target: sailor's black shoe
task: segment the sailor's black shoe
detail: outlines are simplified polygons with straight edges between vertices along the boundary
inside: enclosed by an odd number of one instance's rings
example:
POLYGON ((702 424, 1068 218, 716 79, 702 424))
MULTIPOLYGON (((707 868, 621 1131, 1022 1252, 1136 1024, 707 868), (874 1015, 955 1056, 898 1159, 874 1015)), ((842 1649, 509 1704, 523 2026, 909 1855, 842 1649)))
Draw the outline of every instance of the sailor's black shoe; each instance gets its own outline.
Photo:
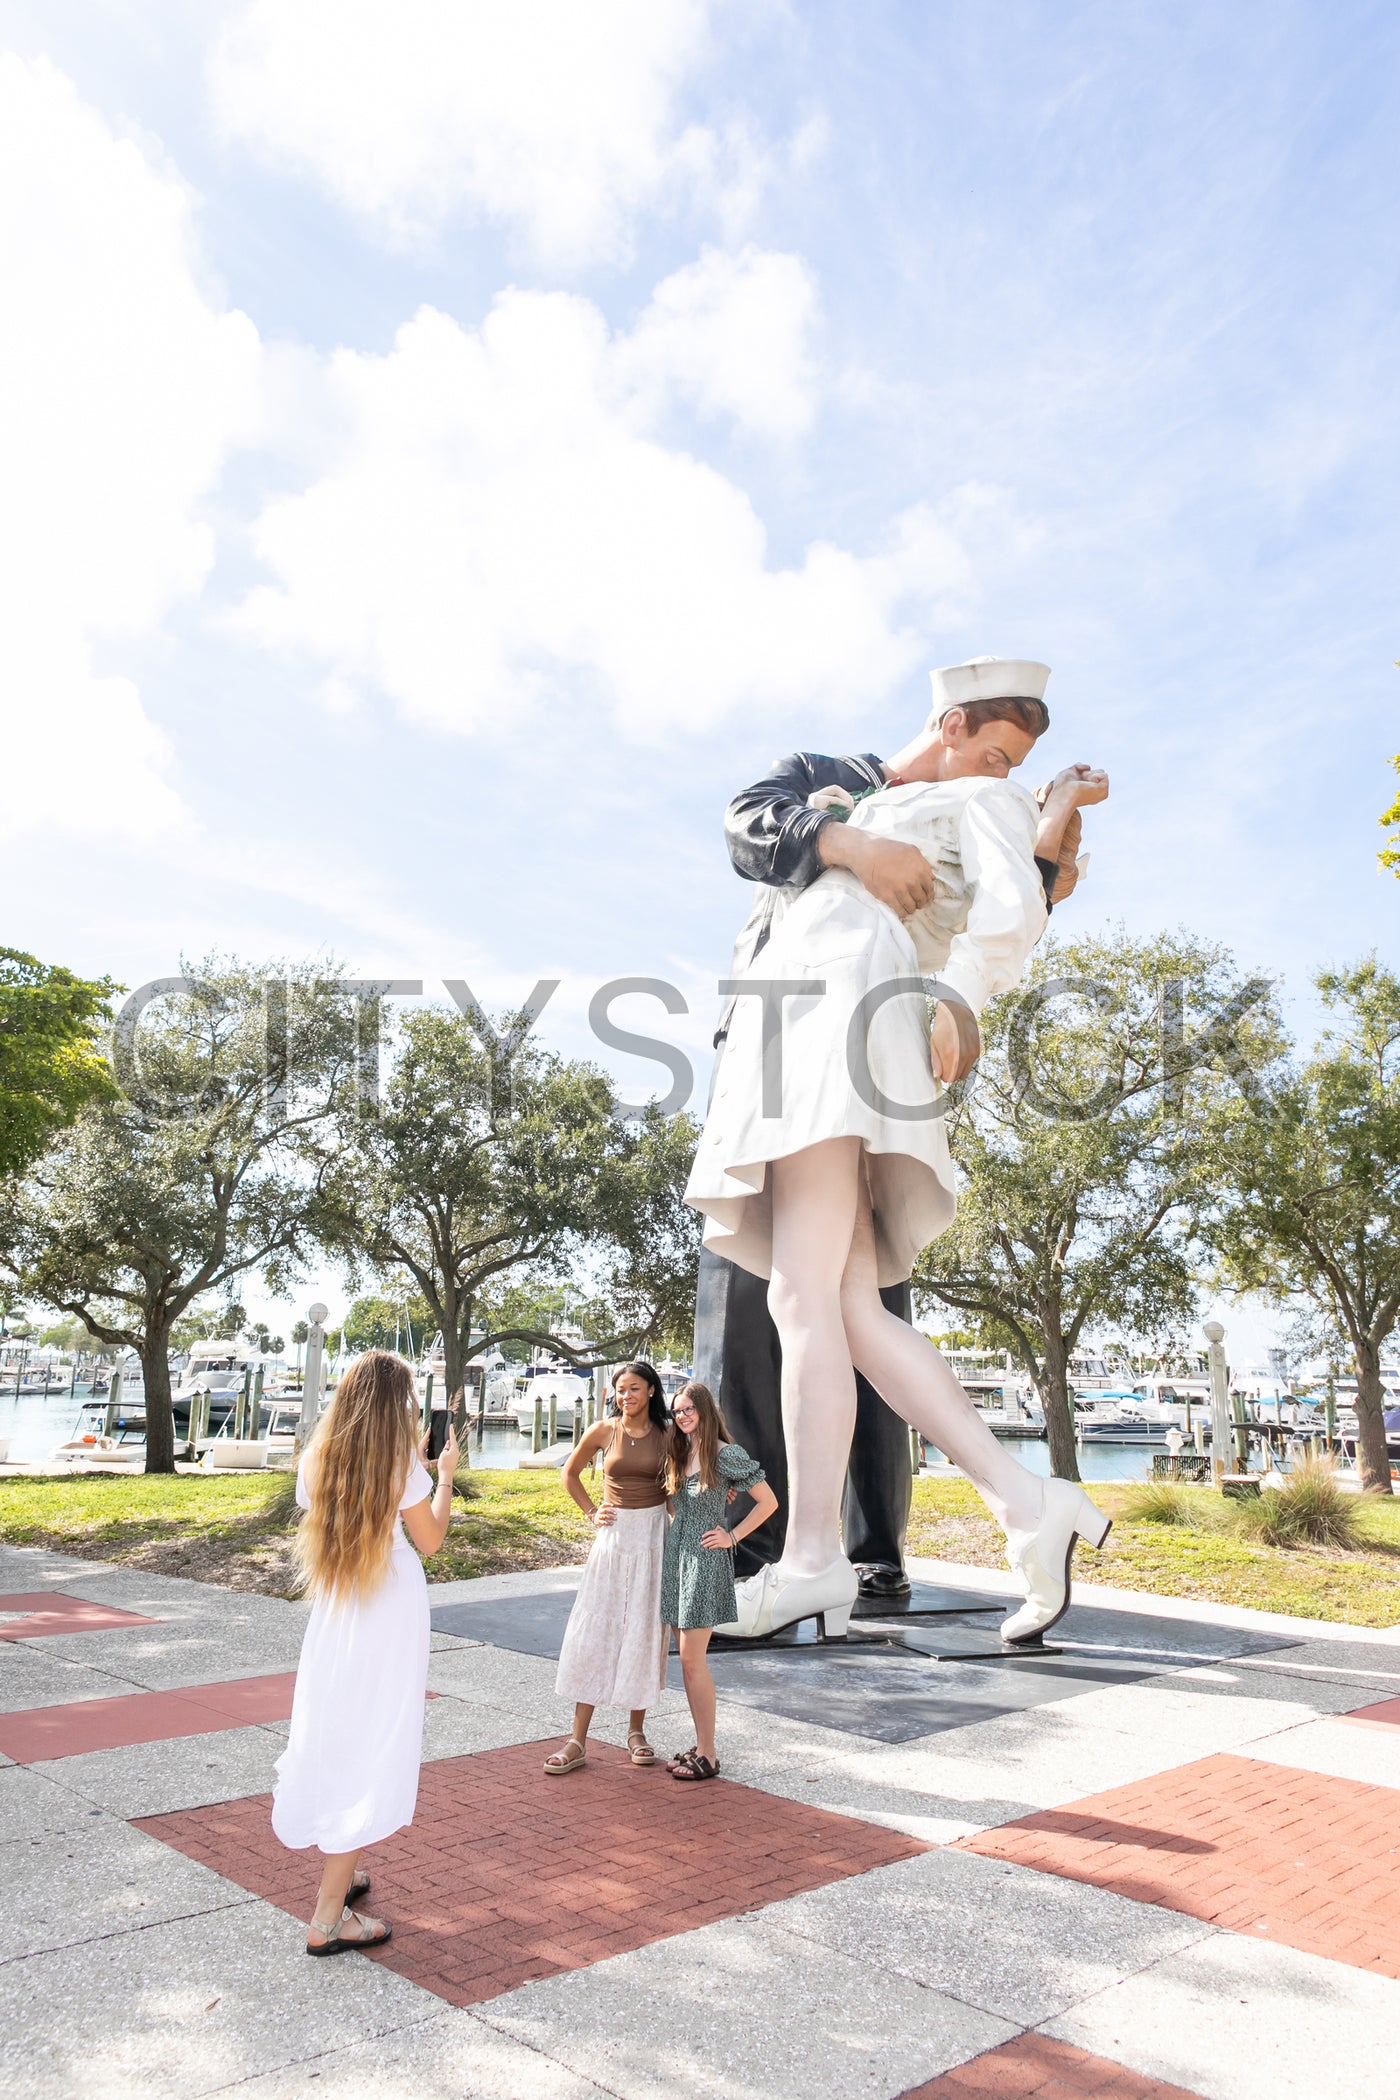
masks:
POLYGON ((871 1563, 857 1565, 860 1597, 875 1599, 905 1598, 911 1594, 911 1582, 901 1567, 871 1563))

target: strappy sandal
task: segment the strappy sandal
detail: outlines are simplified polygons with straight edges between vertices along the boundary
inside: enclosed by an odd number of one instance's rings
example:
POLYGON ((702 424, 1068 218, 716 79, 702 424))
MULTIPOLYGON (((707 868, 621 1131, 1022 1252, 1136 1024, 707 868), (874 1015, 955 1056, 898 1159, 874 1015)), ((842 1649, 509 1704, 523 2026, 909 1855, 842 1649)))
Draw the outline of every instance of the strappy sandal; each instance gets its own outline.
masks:
POLYGON ((656 1764, 656 1752, 647 1739, 644 1731, 639 1730, 630 1732, 627 1738, 627 1746, 632 1765, 641 1768, 648 1768, 656 1764))
POLYGON ((582 1767, 586 1761, 586 1748, 577 1738, 570 1737, 561 1751, 554 1753, 544 1761, 544 1770, 547 1776, 565 1776, 582 1767), (567 1754, 571 1747, 577 1754, 571 1757, 567 1754))
MULTIPOLYGON (((344 1909, 340 1918, 331 1928, 325 1929, 323 1943, 317 1946, 307 1942, 305 1951, 310 1957, 327 1957, 383 1945, 392 1937, 392 1927, 384 1921, 364 1918, 344 1909), (345 1926, 353 1923, 358 1929, 355 1938, 343 1937, 345 1926)), ((324 1930, 312 1922, 307 1930, 324 1930)))
POLYGON ((719 1776, 720 1767, 718 1759, 713 1762, 700 1754, 697 1748, 676 1761, 671 1770, 671 1776, 675 1779, 686 1783, 705 1781, 719 1776))
POLYGON ((678 1765, 687 1760, 698 1752, 698 1745, 692 1744, 687 1749, 668 1760, 668 1769, 673 1775, 678 1765))
POLYGON ((345 1900, 347 1907, 356 1903, 368 1895, 371 1887, 371 1878, 366 1870, 355 1870, 345 1900))

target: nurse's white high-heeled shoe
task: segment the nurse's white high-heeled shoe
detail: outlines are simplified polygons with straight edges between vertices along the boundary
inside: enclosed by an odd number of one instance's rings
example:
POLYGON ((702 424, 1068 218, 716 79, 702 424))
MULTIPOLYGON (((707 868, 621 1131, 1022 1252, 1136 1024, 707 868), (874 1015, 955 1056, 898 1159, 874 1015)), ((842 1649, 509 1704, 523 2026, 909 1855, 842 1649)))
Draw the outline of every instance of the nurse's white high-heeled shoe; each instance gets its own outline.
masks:
POLYGON ((818 1574, 807 1576, 782 1576, 774 1563, 766 1564, 757 1574, 736 1585, 738 1612, 737 1620, 714 1629, 717 1633, 734 1638, 764 1638, 807 1617, 817 1617, 823 1640, 844 1639, 860 1583, 853 1565, 842 1554, 818 1574))
POLYGON ((1006 1557, 1025 1587, 1027 1602, 1001 1624, 1000 1634, 1003 1644, 1034 1643, 1066 1613, 1070 1602, 1072 1557, 1076 1539, 1081 1538, 1100 1549, 1112 1528, 1111 1522, 1076 1484, 1053 1477, 1046 1482, 1041 1522, 1034 1532, 1007 1534, 1006 1557))

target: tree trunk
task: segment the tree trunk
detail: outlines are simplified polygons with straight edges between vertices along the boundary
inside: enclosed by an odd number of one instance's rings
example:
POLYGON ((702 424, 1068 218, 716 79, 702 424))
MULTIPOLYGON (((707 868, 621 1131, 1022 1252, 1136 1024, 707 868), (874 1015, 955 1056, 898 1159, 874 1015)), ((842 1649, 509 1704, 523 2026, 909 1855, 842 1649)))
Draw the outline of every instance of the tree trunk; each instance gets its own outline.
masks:
POLYGON ((145 1469, 147 1473, 171 1474, 175 1471, 173 1411, 168 1353, 169 1328, 148 1329, 143 1343, 137 1346, 144 1380, 147 1451, 145 1469))
POLYGON ((1384 1415, 1384 1397, 1379 1368, 1379 1348, 1369 1341, 1356 1345, 1358 1453, 1363 1491, 1392 1494, 1392 1487, 1384 1415))
POLYGON ((469 1440, 466 1427, 464 1394, 467 1344, 454 1319, 450 1317, 444 1321, 442 1329, 445 1369, 446 1401, 457 1430, 462 1466, 469 1464, 469 1440))
POLYGON ((1060 1337, 1046 1335, 1043 1364, 1036 1381, 1045 1413, 1051 1473, 1056 1477, 1076 1482, 1080 1480, 1072 1405, 1068 1381, 1068 1356, 1060 1337))

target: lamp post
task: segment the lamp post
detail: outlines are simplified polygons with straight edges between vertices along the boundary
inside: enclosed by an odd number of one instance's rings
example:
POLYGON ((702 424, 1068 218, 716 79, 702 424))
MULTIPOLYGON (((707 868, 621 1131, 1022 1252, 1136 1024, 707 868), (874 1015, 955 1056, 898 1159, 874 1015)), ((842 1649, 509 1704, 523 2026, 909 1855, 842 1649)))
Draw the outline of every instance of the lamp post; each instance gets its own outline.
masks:
POLYGON ((1217 1483, 1230 1468, 1233 1457, 1233 1426, 1231 1420, 1227 1367, 1223 1345, 1225 1330, 1220 1322, 1211 1320, 1204 1323, 1204 1333, 1207 1340, 1211 1396, 1212 1472, 1217 1483))
POLYGON ((324 1365, 325 1323, 329 1309, 318 1301, 309 1307, 307 1313, 308 1328, 303 1389, 297 1441, 298 1452, 304 1449, 318 1415, 324 1365))

